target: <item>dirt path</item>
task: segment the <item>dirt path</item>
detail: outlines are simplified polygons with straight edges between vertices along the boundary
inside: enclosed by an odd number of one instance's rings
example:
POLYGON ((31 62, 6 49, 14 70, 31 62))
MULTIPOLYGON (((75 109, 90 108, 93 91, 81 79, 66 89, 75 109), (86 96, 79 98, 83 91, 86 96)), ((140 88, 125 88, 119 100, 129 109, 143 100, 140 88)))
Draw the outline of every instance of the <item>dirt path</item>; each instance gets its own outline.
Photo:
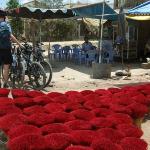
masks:
POLYGON ((47 91, 57 91, 64 92, 70 90, 79 90, 90 89, 92 90, 100 88, 116 87, 120 87, 124 85, 136 84, 150 82, 150 74, 149 76, 150 69, 144 69, 140 68, 140 64, 132 64, 131 71, 132 76, 128 79, 130 80, 124 80, 124 77, 116 77, 115 75, 115 71, 120 70, 121 70, 122 67, 120 63, 113 64, 112 69, 112 78, 110 79, 93 79, 91 78, 92 72, 92 68, 85 65, 76 65, 70 62, 55 62, 53 65, 53 79, 52 77, 51 87, 46 88, 47 91))

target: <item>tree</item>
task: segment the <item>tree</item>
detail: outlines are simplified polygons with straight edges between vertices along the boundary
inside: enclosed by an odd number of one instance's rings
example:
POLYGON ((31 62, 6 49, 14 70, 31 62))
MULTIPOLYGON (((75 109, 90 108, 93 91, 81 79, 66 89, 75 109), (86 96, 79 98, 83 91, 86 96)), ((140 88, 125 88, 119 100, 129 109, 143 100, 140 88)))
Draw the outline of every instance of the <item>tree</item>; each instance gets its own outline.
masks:
MULTIPOLYGON (((22 23, 21 18, 16 18, 18 17, 14 18, 10 17, 10 22, 12 29, 14 35, 18 38, 20 34, 21 35, 23 32, 23 21, 22 23)), ((18 1, 19 0, 9 0, 7 4, 7 9, 11 9, 19 7, 20 5, 18 1)))

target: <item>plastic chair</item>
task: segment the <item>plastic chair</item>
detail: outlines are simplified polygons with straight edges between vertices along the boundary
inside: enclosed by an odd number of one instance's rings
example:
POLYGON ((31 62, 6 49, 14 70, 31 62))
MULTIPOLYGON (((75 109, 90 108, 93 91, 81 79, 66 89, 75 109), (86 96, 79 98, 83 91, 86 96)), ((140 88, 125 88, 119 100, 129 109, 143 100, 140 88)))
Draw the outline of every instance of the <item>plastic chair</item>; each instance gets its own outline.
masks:
POLYGON ((86 63, 88 67, 90 64, 92 64, 93 61, 96 61, 97 51, 95 50, 90 50, 86 52, 86 63))
POLYGON ((62 49, 61 45, 57 44, 56 44, 52 46, 53 56, 54 54, 54 59, 58 59, 61 60, 62 56, 62 49))
POLYGON ((84 61, 85 63, 85 55, 82 53, 81 48, 79 45, 75 44, 73 44, 72 47, 72 58, 75 63, 80 64, 84 61))
POLYGON ((72 57, 71 56, 72 50, 70 46, 65 46, 63 47, 62 48, 62 59, 67 61, 68 60, 72 57))
POLYGON ((110 62, 109 57, 109 53, 107 51, 103 51, 102 54, 102 62, 105 63, 109 63, 110 62))

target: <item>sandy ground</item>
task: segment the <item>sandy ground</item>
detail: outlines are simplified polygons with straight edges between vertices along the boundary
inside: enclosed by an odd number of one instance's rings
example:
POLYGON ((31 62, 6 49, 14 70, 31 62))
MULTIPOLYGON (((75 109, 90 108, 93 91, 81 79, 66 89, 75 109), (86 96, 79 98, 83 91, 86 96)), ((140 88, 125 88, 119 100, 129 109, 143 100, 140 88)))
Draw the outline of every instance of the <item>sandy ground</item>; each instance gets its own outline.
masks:
POLYGON ((150 69, 144 69, 140 68, 140 64, 131 64, 131 77, 126 80, 125 81, 124 77, 116 77, 115 75, 115 71, 120 70, 122 69, 122 65, 118 63, 116 63, 112 65, 112 69, 111 78, 109 79, 94 79, 90 76, 92 76, 92 68, 85 65, 77 65, 71 62, 54 62, 52 63, 53 69, 53 76, 52 81, 50 85, 51 87, 46 88, 47 91, 57 91, 64 92, 70 90, 77 90, 92 89, 92 90, 100 88, 116 87, 120 87, 126 85, 144 83, 150 82, 150 77, 149 72, 150 74, 150 69))

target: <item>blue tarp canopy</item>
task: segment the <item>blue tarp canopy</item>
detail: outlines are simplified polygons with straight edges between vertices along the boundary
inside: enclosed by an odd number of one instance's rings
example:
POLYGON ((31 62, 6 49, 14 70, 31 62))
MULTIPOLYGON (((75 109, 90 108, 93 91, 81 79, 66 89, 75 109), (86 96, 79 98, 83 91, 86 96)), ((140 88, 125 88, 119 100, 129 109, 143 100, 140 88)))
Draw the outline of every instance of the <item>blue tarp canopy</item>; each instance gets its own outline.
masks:
POLYGON ((65 18, 73 17, 75 16, 74 12, 70 9, 45 9, 39 8, 23 7, 19 7, 21 8, 12 9, 7 11, 7 15, 10 16, 15 17, 30 18, 41 20, 42 19, 50 19, 65 18))
MULTIPOLYGON (((83 17, 100 19, 102 18, 103 6, 103 2, 99 3, 98 3, 85 6, 73 8, 72 9, 76 14, 76 16, 83 17)), ((108 4, 104 3, 104 18, 102 19, 116 20, 118 19, 118 15, 108 4)))
POLYGON ((128 11, 128 14, 133 15, 150 15, 150 0, 146 2, 133 8, 128 11))

